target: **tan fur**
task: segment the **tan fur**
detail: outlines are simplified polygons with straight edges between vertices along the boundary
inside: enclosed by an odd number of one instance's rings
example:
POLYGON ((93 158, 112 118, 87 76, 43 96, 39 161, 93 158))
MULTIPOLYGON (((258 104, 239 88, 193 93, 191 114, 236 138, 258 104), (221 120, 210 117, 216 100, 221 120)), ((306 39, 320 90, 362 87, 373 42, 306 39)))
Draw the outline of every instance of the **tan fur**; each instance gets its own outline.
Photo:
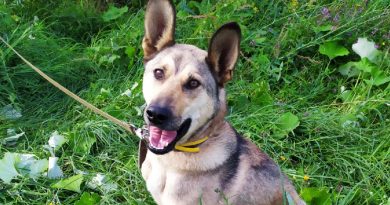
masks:
POLYGON ((145 16, 145 35, 143 39, 142 46, 144 50, 144 58, 148 59, 152 58, 153 54, 163 49, 164 47, 169 46, 174 44, 175 17, 174 12, 174 8, 170 6, 170 2, 163 0, 150 0, 147 6, 148 11, 145 16), (167 26, 163 29, 161 29, 161 25, 155 25, 158 23, 164 23, 161 21, 165 21, 167 26), (153 24, 155 26, 149 26, 153 24))
POLYGON ((221 73, 223 73, 219 80, 223 84, 227 82, 232 79, 233 71, 239 52, 239 42, 240 36, 235 36, 237 35, 234 31, 228 30, 224 31, 226 32, 220 33, 218 30, 216 34, 220 34, 218 35, 214 35, 212 41, 212 42, 208 51, 209 53, 209 59, 208 59, 212 65, 216 68, 216 72, 221 73), (230 57, 227 62, 224 63, 227 65, 224 65, 225 69, 221 70, 220 60, 222 56, 221 55, 222 51, 221 53, 220 49, 224 49, 225 45, 226 47, 226 42, 228 42, 233 45, 236 45, 229 49, 228 48, 229 53, 227 55, 231 56, 230 57))
MULTIPOLYGON (((186 119, 192 119, 191 124, 187 132, 177 143, 178 144, 199 139, 208 136, 208 140, 200 145, 200 153, 187 153, 174 150, 162 155, 156 155, 148 149, 145 160, 141 159, 141 171, 148 190, 158 205, 190 205, 203 204, 207 205, 226 204, 227 199, 228 204, 279 205, 283 204, 283 196, 286 191, 297 205, 304 205, 287 177, 281 173, 280 168, 263 152, 258 149, 254 144, 238 135, 228 122, 224 118, 226 114, 226 104, 224 84, 232 78, 232 74, 239 52, 240 33, 237 24, 231 24, 221 27, 212 38, 208 52, 191 45, 179 44, 174 44, 173 34, 175 21, 174 10, 170 1, 166 0, 151 0, 148 5, 145 20, 145 36, 143 42, 145 57, 145 68, 143 80, 143 93, 147 105, 156 104, 169 108, 175 117, 172 123, 180 124, 186 119), (184 86, 190 78, 194 78, 200 82, 200 87, 192 90, 186 90, 184 86), (164 70, 164 78, 157 81, 153 72, 157 69, 164 70), (155 17, 162 17, 162 22, 157 23, 165 26, 154 29, 155 17)), ((144 146, 140 151, 145 152, 144 146)))

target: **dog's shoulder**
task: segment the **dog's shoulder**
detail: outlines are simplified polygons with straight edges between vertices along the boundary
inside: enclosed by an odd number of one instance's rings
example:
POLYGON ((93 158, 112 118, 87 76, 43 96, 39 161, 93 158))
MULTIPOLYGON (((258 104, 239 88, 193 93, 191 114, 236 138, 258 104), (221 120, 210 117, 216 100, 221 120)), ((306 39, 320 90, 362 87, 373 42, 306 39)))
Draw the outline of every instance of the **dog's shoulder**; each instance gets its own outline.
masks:
POLYGON ((222 167, 224 167, 224 172, 223 176, 221 180, 222 188, 227 184, 232 181, 232 179, 236 178, 239 172, 245 171, 246 175, 250 173, 251 177, 256 177, 265 178, 268 180, 274 178, 280 178, 281 174, 280 168, 278 166, 268 155, 261 150, 252 142, 235 131, 236 139, 236 148, 230 152, 231 154, 222 167))
POLYGON ((276 178, 280 177, 280 169, 279 167, 270 157, 251 141, 241 136, 238 137, 242 139, 243 143, 241 143, 242 155, 241 157, 243 158, 245 162, 249 165, 251 170, 255 171, 256 173, 260 173, 267 174, 269 178, 270 177, 274 177, 276 178))
POLYGON ((278 204, 282 198, 281 188, 283 175, 282 175, 279 167, 271 158, 248 139, 242 136, 236 132, 236 138, 237 142, 235 151, 233 151, 230 157, 226 162, 224 167, 224 171, 221 175, 221 187, 224 192, 231 196, 236 196, 231 199, 238 204, 252 204, 256 202, 262 201, 266 204, 278 204))

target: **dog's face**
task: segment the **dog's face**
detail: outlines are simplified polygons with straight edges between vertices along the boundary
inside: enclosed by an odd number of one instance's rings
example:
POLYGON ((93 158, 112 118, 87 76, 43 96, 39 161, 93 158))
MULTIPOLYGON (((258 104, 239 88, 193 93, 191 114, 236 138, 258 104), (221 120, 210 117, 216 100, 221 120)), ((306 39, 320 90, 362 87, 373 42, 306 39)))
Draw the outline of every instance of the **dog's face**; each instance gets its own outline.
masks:
POLYGON ((175 10, 170 0, 150 0, 148 4, 145 19, 145 35, 143 41, 145 68, 143 80, 143 93, 147 106, 145 110, 144 117, 149 129, 148 149, 157 154, 164 154, 173 150, 176 143, 183 143, 187 141, 193 136, 216 115, 220 108, 221 92, 226 82, 231 79, 233 70, 239 53, 240 29, 236 23, 225 24, 215 33, 210 42, 208 52, 191 45, 181 44, 175 44, 174 40, 175 20, 175 10))

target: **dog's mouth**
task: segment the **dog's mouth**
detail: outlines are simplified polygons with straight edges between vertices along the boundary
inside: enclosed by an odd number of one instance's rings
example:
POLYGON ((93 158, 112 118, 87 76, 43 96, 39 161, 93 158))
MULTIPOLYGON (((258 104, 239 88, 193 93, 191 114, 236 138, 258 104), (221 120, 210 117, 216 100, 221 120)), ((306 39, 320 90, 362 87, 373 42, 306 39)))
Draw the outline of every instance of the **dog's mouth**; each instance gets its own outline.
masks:
POLYGON ((149 127, 149 133, 148 142, 149 140, 148 146, 149 150, 156 154, 165 154, 173 150, 175 146, 176 143, 187 133, 191 124, 191 119, 189 118, 184 121, 181 125, 178 130, 164 130, 159 128, 159 127, 151 125, 149 127))

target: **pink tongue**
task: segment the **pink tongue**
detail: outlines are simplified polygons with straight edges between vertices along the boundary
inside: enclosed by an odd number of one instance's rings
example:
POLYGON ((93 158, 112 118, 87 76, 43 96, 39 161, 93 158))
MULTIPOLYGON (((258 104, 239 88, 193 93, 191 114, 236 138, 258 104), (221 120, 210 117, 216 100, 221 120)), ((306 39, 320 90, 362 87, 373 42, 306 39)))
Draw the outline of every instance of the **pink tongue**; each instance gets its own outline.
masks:
POLYGON ((162 149, 164 148, 176 138, 177 133, 176 131, 172 131, 162 130, 159 128, 154 126, 150 126, 149 129, 149 135, 150 133, 149 140, 151 145, 155 148, 162 149))

